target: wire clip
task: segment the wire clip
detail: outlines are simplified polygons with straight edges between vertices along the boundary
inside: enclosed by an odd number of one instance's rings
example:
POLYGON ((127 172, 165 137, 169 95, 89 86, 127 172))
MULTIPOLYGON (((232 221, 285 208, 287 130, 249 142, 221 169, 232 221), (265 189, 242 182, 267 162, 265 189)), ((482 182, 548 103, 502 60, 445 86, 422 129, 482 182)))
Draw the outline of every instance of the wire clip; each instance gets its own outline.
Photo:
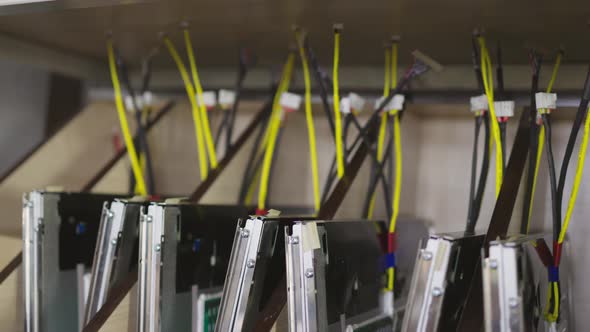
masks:
POLYGON ((350 114, 352 111, 351 101, 349 97, 342 97, 340 103, 340 112, 344 114, 350 114))
POLYGON ((236 94, 233 90, 220 89, 218 93, 218 99, 217 101, 219 105, 221 105, 222 109, 226 110, 232 108, 235 102, 236 98, 236 94))
MULTIPOLYGON (((384 108, 384 110, 390 111, 399 110, 397 111, 402 110, 405 102, 405 96, 402 94, 396 94, 384 108)), ((374 107, 376 111, 377 110, 381 104, 387 97, 382 96, 376 100, 374 107)))
POLYGON ((497 118, 509 118, 514 116, 515 102, 513 101, 495 101, 494 104, 495 113, 497 118))
POLYGON ((283 109, 287 112, 293 112, 299 110, 300 107, 302 102, 302 98, 300 95, 288 92, 283 92, 281 95, 280 100, 280 104, 283 109))
POLYGON ((470 108, 471 112, 476 113, 489 110, 489 105, 487 97, 485 94, 481 94, 483 95, 475 96, 470 98, 470 108))
POLYGON ((535 94, 536 107, 538 112, 538 113, 543 114, 550 113, 552 109, 553 110, 557 108, 556 106, 557 94, 555 93, 549 93, 539 92, 535 94))
MULTIPOLYGON (((202 94, 202 101, 205 106, 207 110, 211 110, 213 108, 217 105, 217 99, 215 91, 203 91, 202 94)), ((201 105, 201 101, 198 94, 197 93, 196 99, 199 106, 201 105)))
POLYGON ((146 107, 150 107, 154 99, 152 93, 147 91, 141 95, 135 96, 135 104, 131 95, 127 95, 124 100, 125 108, 128 112, 141 111, 146 107), (134 105, 136 105, 138 109, 136 110, 134 105))
POLYGON ((366 100, 359 95, 352 92, 348 94, 348 98, 350 102, 350 106, 353 112, 359 113, 360 112, 364 109, 366 102, 366 100))

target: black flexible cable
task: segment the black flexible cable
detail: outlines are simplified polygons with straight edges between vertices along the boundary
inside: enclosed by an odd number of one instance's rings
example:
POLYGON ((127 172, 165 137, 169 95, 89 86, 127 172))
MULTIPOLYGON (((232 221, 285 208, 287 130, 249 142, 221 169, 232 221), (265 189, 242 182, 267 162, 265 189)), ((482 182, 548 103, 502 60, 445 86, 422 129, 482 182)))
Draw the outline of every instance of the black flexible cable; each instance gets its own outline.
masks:
POLYGON ((553 229, 553 237, 554 241, 557 241, 559 234, 561 230, 561 221, 559 218, 559 214, 557 210, 557 188, 556 171, 553 154, 551 142, 551 138, 552 134, 550 116, 549 114, 543 114, 541 115, 545 131, 545 137, 546 153, 548 162, 551 192, 552 205, 553 229))
POLYGON ((239 61, 238 75, 235 88, 235 99, 229 116, 229 120, 226 129, 226 151, 229 149, 232 143, 233 129, 234 129, 236 116, 242 94, 243 84, 247 75, 249 66, 252 66, 255 61, 248 55, 247 50, 241 48, 240 52, 239 61))
POLYGON ((481 167, 477 189, 474 200, 473 218, 474 222, 473 229, 474 229, 480 214, 482 202, 488 175, 489 171, 490 159, 490 124, 490 120, 489 113, 487 112, 482 115, 483 120, 484 134, 484 144, 483 159, 481 167))
MULTIPOLYGON (((387 180, 383 171, 383 167, 384 163, 380 162, 377 157, 377 152, 372 145, 367 135, 363 135, 362 141, 363 141, 369 151, 372 161, 375 165, 379 165, 375 169, 375 181, 380 181, 380 182, 384 189, 384 193, 386 202, 391 202, 391 197, 389 189, 390 185, 387 180)), ((359 132, 361 132, 363 128, 355 117, 352 117, 352 124, 356 127, 359 132)), ((366 198, 370 201, 370 196, 373 191, 369 192, 366 198)), ((390 214, 387 215, 390 216, 390 214)))
POLYGON ((309 45, 307 36, 304 40, 304 46, 305 52, 307 59, 311 66, 314 78, 319 88, 320 98, 322 102, 323 108, 329 123, 331 133, 333 138, 335 137, 335 128, 333 116, 333 112, 329 104, 328 99, 328 93, 327 89, 325 85, 326 80, 325 79, 327 75, 322 70, 313 51, 309 45))
POLYGON ((531 91, 530 98, 529 121, 530 125, 529 150, 529 157, 524 200, 520 228, 520 234, 526 234, 530 217, 530 211, 529 211, 532 201, 533 193, 532 193, 535 180, 536 162, 537 164, 536 158, 539 146, 538 137, 539 139, 539 126, 537 123, 537 112, 535 96, 539 89, 539 76, 542 56, 533 50, 530 51, 530 57, 532 68, 531 91))
POLYGON ((475 192, 476 188, 477 164, 478 146, 479 134, 482 122, 482 115, 477 115, 474 120, 475 124, 474 129, 474 136, 472 152, 471 168, 470 185, 469 190, 468 209, 466 231, 468 233, 473 233, 475 226, 474 212, 475 192))
MULTIPOLYGON (((365 198, 365 200, 362 213, 363 217, 367 218, 372 194, 375 192, 377 187, 379 178, 375 175, 370 181, 368 188, 368 194, 365 198)), ((383 161, 391 159, 392 149, 393 144, 392 143, 392 136, 389 137, 386 150, 383 161)), ((385 186, 381 186, 386 203, 392 201, 387 197, 391 197, 390 188, 385 186)), ((383 172, 386 162, 381 162, 383 163, 379 163, 375 169, 375 173, 383 172)), ((392 207, 390 204, 386 204, 387 216, 390 220, 392 213, 392 207)))
POLYGON ((566 176, 578 133, 584 119, 588 112, 588 106, 590 98, 590 67, 589 67, 584 85, 583 93, 572 127, 561 167, 560 172, 557 190, 557 196, 558 216, 561 221, 561 209, 566 176))
MULTIPOLYGON (((229 130, 230 130, 228 126, 230 125, 230 116, 231 110, 222 110, 223 114, 224 113, 221 121, 217 129, 214 141, 214 146, 217 148, 222 135, 225 131, 226 136, 229 130)), ((226 146, 226 152, 228 149, 227 144, 226 146)), ((227 141, 227 136, 226 137, 226 143, 227 141)))
POLYGON ((502 120, 499 124, 500 135, 501 143, 502 154, 503 166, 503 172, 505 172, 506 168, 507 161, 506 158, 507 153, 506 152, 506 132, 507 122, 503 121, 502 120))

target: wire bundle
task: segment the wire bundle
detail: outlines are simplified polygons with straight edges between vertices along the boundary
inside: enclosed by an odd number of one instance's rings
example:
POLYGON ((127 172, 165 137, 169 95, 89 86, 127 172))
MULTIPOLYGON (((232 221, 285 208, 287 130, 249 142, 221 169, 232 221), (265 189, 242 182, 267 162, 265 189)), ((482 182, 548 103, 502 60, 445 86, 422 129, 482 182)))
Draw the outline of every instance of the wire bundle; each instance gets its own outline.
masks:
POLYGON ((134 176, 137 182, 137 188, 140 195, 147 195, 147 191, 140 162, 134 144, 129 128, 128 121, 127 122, 125 107, 123 103, 121 90, 116 63, 112 40, 107 40, 107 50, 111 77, 115 96, 115 102, 120 124, 131 165, 134 176))
POLYGON ((209 166, 214 170, 217 166, 217 160, 206 108, 203 101, 201 84, 199 79, 189 34, 188 29, 184 29, 184 37, 191 69, 193 83, 190 77, 183 62, 171 40, 166 36, 163 40, 181 75, 191 106, 192 112, 199 158, 200 172, 201 180, 205 180, 208 176, 209 166), (198 94, 199 102, 197 102, 196 93, 198 94), (206 160, 208 155, 209 161, 206 160), (207 154, 204 150, 207 149, 207 154))

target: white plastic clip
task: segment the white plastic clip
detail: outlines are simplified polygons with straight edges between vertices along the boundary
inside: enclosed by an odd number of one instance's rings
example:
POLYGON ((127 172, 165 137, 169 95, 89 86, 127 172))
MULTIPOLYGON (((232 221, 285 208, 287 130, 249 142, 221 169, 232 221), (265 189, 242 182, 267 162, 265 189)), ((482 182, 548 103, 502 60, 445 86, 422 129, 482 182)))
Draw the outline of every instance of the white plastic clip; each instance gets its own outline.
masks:
POLYGON ((134 104, 132 96, 128 95, 126 95, 124 101, 126 110, 129 112, 141 111, 143 108, 143 99, 140 95, 135 97, 135 102, 134 104), (136 111, 135 106, 136 105, 138 109, 136 111))
POLYGON ((470 98, 470 108, 471 112, 475 113, 489 110, 489 105, 487 97, 485 94, 481 94, 483 95, 475 96, 470 98))
POLYGON ((495 101, 494 104, 495 113, 496 117, 500 118, 501 117, 505 117, 509 118, 514 116, 515 102, 513 101, 495 101))
POLYGON ((154 98, 153 94, 149 91, 145 91, 142 96, 143 100, 143 107, 151 107, 153 104, 154 98))
POLYGON ((349 97, 343 97, 340 102, 340 112, 344 114, 350 114, 352 110, 351 101, 349 97))
POLYGON ((202 96, 202 102, 200 99, 198 95, 198 93, 196 97, 197 103, 200 107, 201 105, 201 101, 205 106, 208 110, 209 110, 215 107, 217 103, 217 100, 215 91, 203 91, 202 96))
POLYGON ((360 96, 360 95, 354 93, 350 93, 349 92, 348 97, 350 104, 351 110, 354 112, 360 112, 363 110, 366 103, 365 99, 360 96))
MULTIPOLYGON (((404 104, 405 100, 405 96, 401 94, 395 94, 391 99, 387 105, 386 104, 382 111, 399 111, 403 109, 404 104)), ((381 97, 376 100, 374 107, 375 110, 379 110, 378 109, 381 104, 387 97, 381 97)))
POLYGON ((301 96, 293 93, 287 92, 283 92, 280 98, 280 104, 283 109, 287 112, 293 112, 299 110, 300 106, 301 106, 302 98, 301 96))
POLYGON ((403 109, 405 101, 405 96, 401 94, 397 94, 395 95, 394 95, 389 104, 389 111, 393 111, 396 110, 398 111, 403 109))
POLYGON ((557 94, 553 93, 549 93, 539 92, 535 94, 535 98, 537 111, 542 114, 544 113, 548 113, 552 110, 556 109, 557 94))
POLYGON ((218 93, 218 104, 221 105, 222 109, 226 110, 232 108, 235 102, 236 97, 236 93, 232 90, 220 89, 218 93))

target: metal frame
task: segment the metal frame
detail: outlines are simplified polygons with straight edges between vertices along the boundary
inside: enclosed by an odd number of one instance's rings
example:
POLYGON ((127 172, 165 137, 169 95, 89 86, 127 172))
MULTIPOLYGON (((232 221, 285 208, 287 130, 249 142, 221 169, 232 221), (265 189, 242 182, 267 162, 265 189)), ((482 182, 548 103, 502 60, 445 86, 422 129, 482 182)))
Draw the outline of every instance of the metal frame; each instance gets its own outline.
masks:
POLYGON ((42 230, 43 221, 42 217, 43 206, 42 193, 35 191, 23 196, 23 253, 24 281, 25 327, 25 332, 32 332, 39 331, 40 321, 40 290, 39 281, 41 277, 41 252, 42 230))
POLYGON ((88 269, 91 259, 90 254, 94 248, 95 238, 99 220, 98 215, 104 201, 112 200, 115 196, 98 194, 34 191, 23 195, 23 250, 24 268, 23 279, 25 314, 25 332, 79 331, 82 327, 88 280, 88 269))
POLYGON ((253 216, 237 226, 231 253, 229 267, 226 275, 218 318, 215 329, 216 332, 235 331, 250 331, 256 322, 260 298, 264 285, 264 278, 269 261, 268 257, 272 257, 275 247, 275 243, 278 233, 279 221, 266 219, 259 216, 253 216))
POLYGON ((289 331, 327 331, 327 316, 325 296, 325 278, 324 273, 326 261, 325 255, 322 250, 321 243, 316 222, 308 222, 294 223, 289 236, 289 228, 285 226, 285 243, 288 305, 289 331))
POLYGON ((465 236, 458 234, 444 234, 431 236, 427 241, 424 249, 419 249, 410 287, 410 291, 402 326, 402 331, 432 331, 443 330, 458 323, 448 322, 449 314, 461 309, 461 298, 455 294, 446 295, 450 292, 466 293, 472 277, 458 272, 462 266, 471 267, 477 259, 483 235, 465 236), (477 253, 471 253, 475 247, 477 253), (440 317, 445 317, 443 322, 440 317))
POLYGON ((139 310, 138 321, 138 331, 145 332, 154 332, 159 331, 160 323, 160 282, 161 274, 160 267, 164 230, 164 207, 157 204, 151 204, 147 209, 147 213, 143 214, 140 220, 139 286, 138 295, 138 306, 139 310))

